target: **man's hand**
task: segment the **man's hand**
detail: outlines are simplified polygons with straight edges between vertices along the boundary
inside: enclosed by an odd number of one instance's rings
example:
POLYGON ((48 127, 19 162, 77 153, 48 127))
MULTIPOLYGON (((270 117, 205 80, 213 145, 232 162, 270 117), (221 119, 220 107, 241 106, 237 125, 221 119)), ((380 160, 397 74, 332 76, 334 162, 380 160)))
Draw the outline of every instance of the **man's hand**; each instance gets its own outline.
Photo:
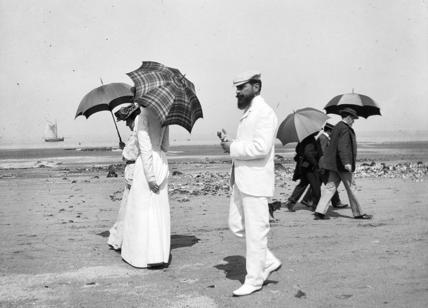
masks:
POLYGON ((152 192, 157 193, 159 192, 159 186, 155 183, 157 182, 151 181, 148 182, 149 187, 152 192))
POLYGON ((223 130, 217 132, 217 136, 220 138, 221 142, 224 142, 229 141, 229 137, 228 139, 227 133, 225 129, 221 129, 223 130))
POLYGON ((125 146, 125 143, 123 142, 119 142, 119 148, 123 150, 125 146))
POLYGON ((225 153, 230 153, 230 150, 231 142, 227 141, 223 141, 225 142, 221 142, 220 144, 223 149, 225 153))
POLYGON ((348 172, 352 172, 352 168, 351 164, 345 164, 344 167, 348 172))

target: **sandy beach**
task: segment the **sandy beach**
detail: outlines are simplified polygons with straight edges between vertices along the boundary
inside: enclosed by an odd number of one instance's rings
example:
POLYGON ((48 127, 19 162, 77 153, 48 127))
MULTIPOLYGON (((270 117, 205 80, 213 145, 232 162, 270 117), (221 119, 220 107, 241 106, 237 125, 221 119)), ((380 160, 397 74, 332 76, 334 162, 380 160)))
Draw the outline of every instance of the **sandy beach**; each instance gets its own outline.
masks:
MULTIPOLYGON (((263 290, 247 297, 233 298, 231 292, 242 284, 245 274, 245 244, 231 234, 227 227, 229 192, 228 185, 230 160, 214 147, 194 149, 175 148, 169 157, 170 165, 169 185, 172 225, 172 259, 168 268, 157 270, 135 269, 122 261, 119 253, 109 248, 106 242, 109 229, 115 221, 123 188, 123 167, 119 152, 72 154, 59 151, 51 155, 28 153, 20 157, 15 153, 2 151, 0 155, 0 238, 1 242, 0 307, 425 307, 428 302, 428 159, 428 147, 426 143, 365 144, 361 147, 356 178, 360 201, 365 212, 375 215, 372 221, 354 221, 350 209, 330 210, 331 220, 314 222, 311 211, 301 204, 293 214, 282 208, 276 212, 269 236, 269 246, 283 263, 281 270, 272 274, 263 290), (111 164, 118 177, 106 177, 111 164)), ((278 148, 276 160, 276 191, 274 200, 285 201, 296 184, 291 180, 293 148, 278 148)), ((340 186, 342 200, 347 203, 346 194, 340 186)))

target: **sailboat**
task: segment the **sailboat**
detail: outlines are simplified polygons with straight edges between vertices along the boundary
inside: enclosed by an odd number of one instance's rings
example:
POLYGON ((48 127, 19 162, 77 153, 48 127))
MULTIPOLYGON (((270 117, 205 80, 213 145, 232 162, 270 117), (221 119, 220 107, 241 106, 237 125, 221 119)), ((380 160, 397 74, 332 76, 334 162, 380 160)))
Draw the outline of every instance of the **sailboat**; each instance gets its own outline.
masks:
POLYGON ((53 123, 49 121, 48 122, 45 129, 44 136, 44 141, 47 142, 59 142, 64 141, 64 137, 58 137, 57 128, 57 122, 53 123))

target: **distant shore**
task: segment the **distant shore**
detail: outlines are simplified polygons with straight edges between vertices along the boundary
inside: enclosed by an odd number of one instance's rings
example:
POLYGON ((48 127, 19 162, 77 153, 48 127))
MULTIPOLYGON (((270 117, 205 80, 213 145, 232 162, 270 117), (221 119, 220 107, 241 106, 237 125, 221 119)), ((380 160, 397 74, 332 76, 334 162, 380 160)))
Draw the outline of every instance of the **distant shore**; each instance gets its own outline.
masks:
MULTIPOLYGON (((83 149, 75 148, 43 148, 21 149, 0 149, 0 169, 15 169, 82 165, 89 166, 103 166, 122 163, 121 150, 116 148, 108 147, 88 147, 83 149)), ((374 161, 381 162, 401 162, 405 161, 420 162, 428 162, 428 141, 409 141, 407 142, 383 142, 379 143, 371 142, 360 142, 358 152, 358 162, 374 161)), ((230 157, 224 153, 218 144, 210 145, 181 145, 171 146, 168 153, 168 158, 170 161, 181 160, 192 160, 221 159, 230 160, 230 157)), ((280 144, 276 144, 275 154, 280 156, 288 163, 294 164, 293 158, 295 154, 295 143, 284 146, 280 144)))
MULTIPOLYGON (((106 156, 121 157, 121 150, 116 147, 106 146, 68 147, 40 147, 30 148, 0 148, 0 159, 20 159, 61 157, 80 156, 106 156)), ((358 142, 359 154, 366 152, 370 152, 374 150, 386 150, 390 149, 399 150, 414 150, 423 152, 428 151, 428 141, 399 141, 377 142, 358 142)), ((193 156, 207 155, 211 156, 216 155, 225 155, 220 147, 217 143, 215 144, 171 145, 168 152, 170 156, 180 155, 193 156)), ((275 153, 294 153, 296 143, 291 143, 283 146, 277 142, 275 149, 275 153)))

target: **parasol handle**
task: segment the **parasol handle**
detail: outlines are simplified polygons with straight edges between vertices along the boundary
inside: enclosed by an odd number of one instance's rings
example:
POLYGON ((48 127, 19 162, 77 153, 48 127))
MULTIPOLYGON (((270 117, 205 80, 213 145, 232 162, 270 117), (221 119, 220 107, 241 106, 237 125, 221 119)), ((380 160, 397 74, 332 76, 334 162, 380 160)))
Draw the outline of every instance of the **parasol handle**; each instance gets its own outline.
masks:
POLYGON ((123 142, 119 133, 119 132, 116 121, 115 121, 112 111, 110 110, 111 115, 114 123, 115 125, 116 130, 119 138, 119 144, 120 148, 121 146, 123 143, 123 142))

